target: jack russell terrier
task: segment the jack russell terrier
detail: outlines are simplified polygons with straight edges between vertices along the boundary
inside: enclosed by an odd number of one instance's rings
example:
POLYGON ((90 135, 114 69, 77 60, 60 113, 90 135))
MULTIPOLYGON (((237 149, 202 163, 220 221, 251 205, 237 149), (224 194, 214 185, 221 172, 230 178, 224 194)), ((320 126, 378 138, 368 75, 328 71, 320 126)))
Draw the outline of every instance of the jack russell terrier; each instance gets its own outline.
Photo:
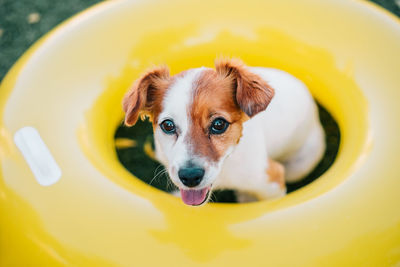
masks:
POLYGON ((318 109, 306 86, 299 80, 287 73, 280 70, 260 67, 247 67, 239 59, 220 59, 215 61, 215 69, 201 67, 184 71, 171 77, 166 66, 156 67, 147 72, 135 82, 124 98, 125 124, 132 127, 139 118, 149 117, 153 127, 157 159, 165 166, 172 181, 180 190, 183 202, 188 205, 200 205, 208 201, 212 189, 231 189, 254 196, 259 199, 269 199, 286 195, 285 182, 295 182, 311 172, 325 153, 325 135, 319 120, 318 109))

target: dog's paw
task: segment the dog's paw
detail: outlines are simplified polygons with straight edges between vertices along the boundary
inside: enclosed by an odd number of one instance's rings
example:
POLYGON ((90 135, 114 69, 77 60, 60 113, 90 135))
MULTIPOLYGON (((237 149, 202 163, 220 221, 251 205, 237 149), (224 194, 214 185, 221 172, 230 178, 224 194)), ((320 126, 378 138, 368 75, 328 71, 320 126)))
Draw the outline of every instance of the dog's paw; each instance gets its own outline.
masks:
POLYGON ((274 199, 282 197, 286 195, 286 187, 282 187, 281 183, 275 182, 270 182, 272 183, 268 183, 265 194, 267 199, 274 199))
POLYGON ((285 170, 284 166, 280 163, 271 159, 269 159, 268 162, 268 167, 267 171, 268 179, 269 182, 278 184, 280 187, 284 188, 285 186, 285 170))

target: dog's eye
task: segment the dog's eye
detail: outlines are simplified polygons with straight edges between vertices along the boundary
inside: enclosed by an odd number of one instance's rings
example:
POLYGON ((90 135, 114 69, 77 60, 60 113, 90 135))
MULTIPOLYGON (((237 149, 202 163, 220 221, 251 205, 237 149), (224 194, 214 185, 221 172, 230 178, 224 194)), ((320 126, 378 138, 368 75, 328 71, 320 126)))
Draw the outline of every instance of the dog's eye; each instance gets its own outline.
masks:
POLYGON ((176 128, 174 123, 172 122, 174 121, 169 120, 165 120, 160 124, 160 128, 167 134, 175 134, 176 132, 176 128))
POLYGON ((225 119, 221 118, 217 118, 211 123, 210 132, 212 134, 221 134, 225 132, 229 125, 229 124, 225 119))

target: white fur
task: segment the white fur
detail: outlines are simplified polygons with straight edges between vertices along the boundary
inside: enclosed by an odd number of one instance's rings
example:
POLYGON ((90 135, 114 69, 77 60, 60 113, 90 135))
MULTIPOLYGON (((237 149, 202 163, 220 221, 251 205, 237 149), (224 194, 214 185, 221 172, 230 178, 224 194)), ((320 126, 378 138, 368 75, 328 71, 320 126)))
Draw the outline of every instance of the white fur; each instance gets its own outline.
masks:
MULTIPOLYGON (((259 68, 248 68, 267 81, 271 87, 275 89, 275 95, 267 109, 244 123, 243 128, 243 134, 238 145, 231 147, 217 164, 204 166, 206 170, 206 174, 202 182, 197 188, 202 188, 212 184, 213 188, 234 189, 250 193, 264 199, 278 197, 285 194, 285 190, 275 183, 270 181, 266 171, 268 167, 268 157, 284 164, 286 175, 285 179, 291 182, 296 181, 312 170, 320 160, 325 150, 324 134, 319 121, 318 111, 315 103, 306 86, 300 81, 288 73, 275 69, 259 68)), ((173 119, 178 129, 178 137, 164 134, 158 127, 155 132, 155 142, 158 159, 168 168, 172 180, 177 186, 184 188, 177 175, 178 169, 188 160, 194 157, 189 146, 184 140, 191 122, 188 116, 188 109, 192 103, 193 83, 205 68, 191 70, 175 82, 169 90, 163 102, 164 109, 160 115, 158 123, 166 119, 173 119)), ((198 163, 207 165, 207 159, 195 158, 198 163)))
MULTIPOLYGON (((205 68, 190 69, 184 76, 177 79, 169 89, 163 101, 163 110, 159 116, 158 123, 159 124, 167 119, 173 120, 177 129, 177 135, 166 135, 158 126, 155 132, 156 155, 159 160, 168 168, 168 172, 172 181, 178 186, 185 189, 178 176, 177 172, 182 167, 190 160, 197 162, 200 165, 204 165, 207 163, 200 158, 192 155, 191 148, 185 139, 188 133, 191 121, 189 115, 189 107, 193 99, 194 83, 205 68)), ((207 184, 206 179, 205 178, 202 184, 207 184)))

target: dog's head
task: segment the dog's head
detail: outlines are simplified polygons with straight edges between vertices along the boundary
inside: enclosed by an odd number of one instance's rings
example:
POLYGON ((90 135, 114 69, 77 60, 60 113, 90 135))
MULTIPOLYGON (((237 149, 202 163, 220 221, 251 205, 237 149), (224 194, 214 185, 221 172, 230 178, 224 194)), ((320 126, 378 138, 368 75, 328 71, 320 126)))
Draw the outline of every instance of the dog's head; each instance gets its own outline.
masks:
POLYGON ((125 119, 125 124, 130 126, 135 124, 140 115, 148 116, 152 122, 158 157, 167 168, 170 178, 176 186, 180 188, 182 199, 187 205, 199 205, 207 201, 209 193, 219 174, 224 161, 239 141, 241 136, 243 122, 266 109, 273 96, 274 91, 263 79, 247 70, 241 61, 232 59, 222 59, 215 62, 215 70, 206 68, 192 69, 170 77, 168 67, 158 67, 149 71, 136 81, 123 100, 123 108, 126 114, 125 119))

